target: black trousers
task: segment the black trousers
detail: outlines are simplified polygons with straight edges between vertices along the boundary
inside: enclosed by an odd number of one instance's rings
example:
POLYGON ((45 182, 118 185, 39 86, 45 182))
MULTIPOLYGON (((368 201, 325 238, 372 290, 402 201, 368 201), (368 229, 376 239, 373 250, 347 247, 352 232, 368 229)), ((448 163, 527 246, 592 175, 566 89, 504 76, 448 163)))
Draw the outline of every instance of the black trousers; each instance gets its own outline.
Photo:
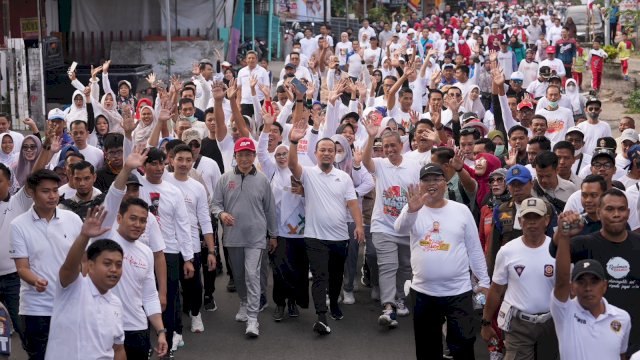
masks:
POLYGON ((0 276, 0 302, 5 305, 11 319, 12 328, 18 333, 24 348, 24 341, 25 343, 23 327, 20 320, 19 313, 20 291, 20 279, 17 272, 12 273, 0 276))
POLYGON ((23 344, 23 349, 27 352, 29 360, 44 360, 48 340, 51 318, 50 316, 40 316, 20 315, 25 341, 23 344))
POLYGON ((296 303, 303 308, 307 308, 309 303, 309 285, 308 276, 309 262, 304 238, 291 238, 277 237, 278 244, 275 252, 269 255, 270 261, 273 271, 273 299, 276 304, 280 306, 284 306, 286 300, 296 303))
MULTIPOLYGON (((208 253, 209 250, 206 245, 201 234, 201 248, 200 257, 203 271, 202 272, 202 278, 204 294, 205 298, 211 298, 215 290, 215 282, 217 271, 208 271, 207 263, 208 253)), ((222 266, 220 254, 219 248, 220 249, 217 230, 217 219, 213 216, 211 216, 211 220, 213 227, 213 234, 215 247, 217 268, 223 267, 222 266)))
MULTIPOLYGON (((194 252, 193 266, 195 271, 194 276, 188 279, 184 278, 184 272, 180 270, 180 282, 182 289, 184 311, 189 313, 194 316, 198 315, 202 306, 203 288, 201 276, 201 253, 194 252)), ((182 257, 180 257, 180 268, 184 266, 184 261, 182 257)), ((181 316, 179 308, 176 312, 177 316, 181 316)), ((205 259, 205 267, 206 265, 206 257, 205 259)))
POLYGON ((475 331, 473 321, 472 291, 458 295, 440 297, 430 296, 411 289, 411 300, 414 305, 413 314, 414 332, 416 347, 416 356, 417 360, 442 359, 443 354, 442 339, 442 326, 446 317, 447 325, 446 341, 451 354, 455 360, 474 360, 475 331))
POLYGON ((326 298, 327 287, 329 290, 329 297, 331 306, 337 306, 338 300, 342 285, 345 261, 347 256, 348 240, 340 241, 330 241, 311 238, 305 238, 306 248, 311 270, 313 276, 312 287, 312 297, 314 302, 314 306, 317 314, 323 314, 327 313, 326 298))
POLYGON ((148 360, 148 352, 151 347, 149 329, 144 330, 132 331, 125 331, 124 347, 126 352, 127 360, 148 360))
POLYGON ((176 328, 176 312, 179 308, 178 298, 179 294, 179 282, 181 270, 180 267, 181 254, 174 254, 164 253, 167 266, 167 304, 165 310, 162 314, 162 318, 166 329, 167 329, 166 338, 168 344, 168 348, 171 349, 173 334, 176 328))

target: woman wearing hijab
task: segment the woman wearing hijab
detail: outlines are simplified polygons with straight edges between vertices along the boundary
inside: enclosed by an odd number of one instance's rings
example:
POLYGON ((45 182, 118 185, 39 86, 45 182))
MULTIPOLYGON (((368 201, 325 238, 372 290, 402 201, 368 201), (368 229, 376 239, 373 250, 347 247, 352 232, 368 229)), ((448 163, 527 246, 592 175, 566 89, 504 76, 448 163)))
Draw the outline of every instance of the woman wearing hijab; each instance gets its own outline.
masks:
MULTIPOLYGON (((124 133, 121 124, 123 119, 121 115, 122 108, 118 108, 118 104, 116 102, 116 95, 111 90, 110 86, 108 86, 108 76, 103 73, 103 85, 105 93, 98 103, 99 89, 97 80, 94 76, 90 82, 91 94, 91 99, 87 100, 90 101, 96 118, 102 114, 107 120, 109 124, 109 129, 111 132, 124 133)), ((136 108, 132 104, 131 109, 136 108)))
POLYGON ((73 121, 78 120, 82 120, 86 122, 87 120, 86 100, 84 94, 80 90, 76 90, 73 94, 72 99, 72 104, 65 111, 65 120, 67 129, 73 121))
POLYGON ((520 64, 520 62, 525 58, 526 48, 519 40, 516 34, 512 35, 511 35, 509 43, 509 49, 515 54, 516 58, 516 64, 520 64))
POLYGON ((480 208, 485 197, 490 192, 489 183, 489 175, 495 170, 501 168, 501 161, 495 156, 488 153, 481 153, 476 156, 475 169, 470 167, 465 164, 464 167, 476 181, 478 185, 476 196, 476 202, 479 208, 480 208))
POLYGON ((14 173, 19 186, 25 185, 27 177, 31 172, 32 168, 36 161, 41 151, 42 145, 40 139, 32 134, 25 137, 22 143, 17 162, 15 162, 12 173, 14 173))
POLYGON ((495 207, 510 199, 510 195, 506 187, 506 169, 500 167, 489 174, 489 185, 490 191, 485 197, 481 205, 479 227, 479 235, 482 246, 486 254, 486 240, 490 238, 493 227, 493 211, 495 207))
POLYGON ((274 321, 282 321, 286 304, 289 317, 298 317, 298 306, 307 309, 309 304, 309 282, 307 276, 309 265, 304 237, 305 218, 303 192, 302 185, 296 181, 292 181, 293 176, 288 167, 288 156, 289 148, 285 145, 278 145, 273 156, 269 154, 268 147, 269 137, 274 117, 266 112, 263 115, 264 124, 257 147, 257 156, 263 172, 270 181, 276 208, 276 219, 278 226, 278 245, 273 253, 269 255, 273 271, 273 299, 276 304, 276 308, 273 314, 274 321))
POLYGON ((580 94, 576 81, 573 79, 567 79, 565 86, 565 94, 562 96, 565 97, 570 101, 573 114, 575 120, 585 115, 585 110, 586 98, 580 94))
POLYGON ((137 127, 133 130, 132 135, 134 146, 140 144, 146 145, 157 122, 157 118, 154 109, 149 106, 145 105, 140 109, 140 120, 138 123, 137 127))
POLYGON ((476 85, 472 85, 469 90, 464 97, 464 101, 462 106, 468 111, 476 113, 479 119, 484 119, 484 117, 486 110, 483 105, 480 96, 480 88, 476 85))
MULTIPOLYGON (((374 183, 372 175, 362 166, 362 151, 356 151, 354 156, 351 143, 345 136, 337 134, 330 137, 336 145, 336 153, 334 166, 350 175, 353 182, 358 199, 360 209, 362 209, 362 198, 374 188, 374 183)), ((359 245, 357 241, 353 236, 355 229, 355 224, 349 213, 348 215, 349 243, 348 248, 347 259, 345 265, 345 276, 346 280, 343 283, 343 303, 346 305, 355 304, 355 299, 353 294, 355 278, 357 274, 357 262, 359 250, 359 245)), ((342 125, 337 132, 343 127, 342 125)))
MULTIPOLYGON (((14 146, 14 141, 12 135, 9 133, 2 133, 0 136, 0 162, 10 168, 15 167, 16 159, 18 154, 13 152, 14 146)), ((15 177, 15 172, 11 172, 10 188, 9 190, 10 194, 15 194, 19 189, 18 183, 15 177)))

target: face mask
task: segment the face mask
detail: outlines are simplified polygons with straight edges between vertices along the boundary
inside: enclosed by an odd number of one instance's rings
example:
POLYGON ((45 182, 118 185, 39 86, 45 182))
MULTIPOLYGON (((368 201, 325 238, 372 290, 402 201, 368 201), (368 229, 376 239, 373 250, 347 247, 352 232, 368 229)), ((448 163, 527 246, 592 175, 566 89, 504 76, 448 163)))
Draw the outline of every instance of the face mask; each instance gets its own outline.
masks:
POLYGON ((558 102, 556 101, 549 101, 549 103, 548 103, 550 107, 555 108, 559 107, 558 106, 558 102))
POLYGON ((571 91, 571 92, 575 90, 576 88, 576 86, 572 85, 567 85, 566 89, 568 90, 566 91, 571 91))
POLYGON ((496 145, 496 148, 494 152, 494 155, 498 156, 503 154, 505 150, 505 146, 503 145, 496 145))
POLYGON ((190 116, 188 117, 184 117, 190 121, 190 123, 193 123, 198 119, 194 116, 190 116))
POLYGON ((466 40, 462 39, 458 41, 459 44, 463 44, 466 42, 464 41, 466 40))
POLYGON ((342 162, 345 158, 346 155, 343 153, 338 153, 340 154, 336 154, 335 158, 335 162, 338 163, 342 162))
POLYGON ((592 112, 588 113, 591 118, 595 120, 597 120, 599 117, 599 113, 597 112, 592 112))

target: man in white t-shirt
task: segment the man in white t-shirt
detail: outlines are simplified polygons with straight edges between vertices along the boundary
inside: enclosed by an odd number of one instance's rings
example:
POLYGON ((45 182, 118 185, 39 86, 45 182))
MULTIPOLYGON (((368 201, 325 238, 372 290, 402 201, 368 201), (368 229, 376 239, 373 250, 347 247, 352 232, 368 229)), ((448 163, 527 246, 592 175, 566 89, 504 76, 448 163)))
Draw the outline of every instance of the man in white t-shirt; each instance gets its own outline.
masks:
POLYGON ((104 161, 104 155, 103 151, 87 143, 88 133, 87 126, 87 122, 80 120, 75 120, 70 124, 71 135, 74 141, 74 145, 78 148, 79 152, 84 155, 86 161, 90 162, 96 170, 102 168, 104 161))
POLYGON ((410 186, 407 193, 408 201, 393 225, 396 232, 409 232, 413 275, 411 287, 411 295, 413 299, 414 332, 417 359, 439 359, 443 357, 442 338, 442 325, 446 320, 447 328, 447 342, 453 358, 474 359, 475 332, 473 323, 472 290, 469 268, 479 280, 478 291, 487 294, 490 281, 487 272, 486 263, 479 239, 478 228, 468 207, 457 202, 445 199, 447 188, 444 171, 439 164, 429 163, 420 170, 420 184, 410 186))
POLYGON ((540 67, 546 66, 551 69, 552 73, 558 76, 562 79, 566 75, 566 71, 563 62, 559 59, 555 58, 556 49, 555 46, 548 46, 546 49, 547 57, 548 58, 540 62, 540 67))
POLYGON ((549 101, 547 107, 536 110, 536 115, 540 115, 546 118, 548 127, 545 136, 551 141, 552 145, 564 139, 568 129, 574 126, 575 124, 572 111, 570 109, 559 107, 558 102, 561 96, 559 87, 554 85, 549 85, 546 92, 546 97, 549 101))
POLYGON ((369 35, 368 36, 367 38, 371 38, 376 36, 376 32, 373 28, 369 26, 369 22, 366 18, 362 22, 362 27, 359 29, 358 34, 358 39, 360 42, 364 42, 365 40, 363 36, 365 34, 369 35))
MULTIPOLYGON (((247 52, 246 59, 247 66, 243 68, 238 72, 237 81, 237 85, 241 91, 241 104, 242 114, 251 116, 254 114, 253 105, 253 95, 252 97, 250 82, 252 77, 257 78, 259 84, 269 87, 271 86, 269 75, 266 69, 258 65, 258 56, 257 52, 251 50, 247 52)), ((261 103, 264 99, 264 95, 261 91, 256 93, 256 96, 261 103)))
POLYGON ((296 103, 293 116, 293 127, 289 134, 290 148, 288 165, 294 177, 300 180, 305 189, 305 238, 311 271, 313 275, 312 295, 317 316, 313 330, 322 335, 330 334, 331 330, 327 324, 326 314, 327 310, 326 297, 327 289, 329 289, 330 313, 334 320, 342 319, 343 315, 338 303, 338 298, 341 288, 349 237, 347 225, 347 208, 355 222, 355 239, 360 243, 364 242, 364 232, 363 221, 353 183, 349 175, 333 166, 336 156, 336 145, 331 139, 323 138, 316 143, 317 166, 303 167, 298 163, 297 144, 304 137, 308 127, 307 120, 301 116, 303 103, 296 103))
POLYGON ((309 60, 313 54, 318 48, 318 42, 313 36, 313 32, 310 28, 306 28, 304 32, 305 37, 302 39, 300 39, 301 53, 305 55, 309 60))
MULTIPOLYGON (((88 216, 71 245, 59 270, 59 277, 54 280, 57 289, 53 303, 53 314, 51 320, 51 333, 46 350, 45 360, 66 359, 74 360, 84 359, 88 356, 95 358, 107 358, 122 359, 126 358, 124 347, 123 312, 122 302, 111 290, 117 285, 122 275, 122 267, 125 260, 122 247, 111 239, 101 239, 88 246, 90 238, 98 238, 110 229, 101 227, 106 213, 102 207, 90 209, 88 216), (87 275, 83 277, 80 271, 85 249, 87 275)), ((161 341, 164 352, 166 352, 166 343, 161 341)))
POLYGON ((555 277, 554 260, 550 255, 548 250, 551 239, 544 234, 551 219, 547 211, 547 206, 541 198, 527 198, 521 204, 519 221, 522 226, 522 236, 512 240, 501 247, 497 254, 490 291, 487 297, 481 322, 483 339, 488 342, 499 340, 491 325, 498 308, 498 325, 505 333, 506 358, 535 358, 536 353, 543 359, 557 359, 558 346, 553 323, 549 309, 549 294, 553 289, 555 277))
POLYGON ((582 230, 580 214, 569 211, 560 214, 558 218, 558 230, 553 237, 558 246, 556 257, 556 281, 554 289, 550 296, 551 300, 550 310, 554 320, 559 346, 560 355, 563 360, 604 359, 625 359, 627 350, 631 326, 631 321, 628 312, 608 303, 604 296, 608 286, 604 269, 599 261, 592 259, 584 259, 576 262, 571 271, 571 237, 579 234, 582 230), (571 298, 572 293, 575 297, 571 298))
POLYGON ((408 187, 419 182, 420 163, 402 156, 403 145, 398 132, 387 131, 382 136, 384 158, 373 158, 373 145, 380 128, 372 119, 364 119, 365 124, 369 137, 363 151, 363 164, 376 179, 375 204, 371 219, 372 238, 377 254, 379 273, 380 299, 383 310, 378 319, 379 325, 394 328, 398 326, 397 315, 406 316, 410 313, 405 305, 404 282, 411 278, 411 265, 409 239, 408 232, 400 233, 393 228, 395 221, 406 203, 408 187))
POLYGON ((338 57, 340 66, 344 66, 346 64, 347 54, 353 50, 352 44, 349 40, 348 35, 345 31, 341 35, 341 41, 336 44, 335 49, 335 53, 338 57))
POLYGON ((609 124, 598 119, 601 112, 601 101, 594 98, 588 100, 585 105, 587 121, 576 125, 583 131, 584 139, 583 151, 589 154, 593 153, 596 147, 598 147, 597 140, 600 138, 612 136, 611 128, 609 124))

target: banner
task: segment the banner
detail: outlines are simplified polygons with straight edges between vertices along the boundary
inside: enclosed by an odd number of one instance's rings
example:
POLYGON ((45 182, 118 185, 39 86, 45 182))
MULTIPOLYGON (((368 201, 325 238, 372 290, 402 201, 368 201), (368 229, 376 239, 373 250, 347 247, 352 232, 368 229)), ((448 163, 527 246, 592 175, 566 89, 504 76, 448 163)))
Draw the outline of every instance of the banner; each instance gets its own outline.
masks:
MULTIPOLYGON (((292 20, 306 22, 323 22, 325 14, 324 0, 276 0, 275 4, 276 8, 276 13, 287 20, 292 20)), ((327 21, 330 21, 330 1, 327 1, 327 21)))

